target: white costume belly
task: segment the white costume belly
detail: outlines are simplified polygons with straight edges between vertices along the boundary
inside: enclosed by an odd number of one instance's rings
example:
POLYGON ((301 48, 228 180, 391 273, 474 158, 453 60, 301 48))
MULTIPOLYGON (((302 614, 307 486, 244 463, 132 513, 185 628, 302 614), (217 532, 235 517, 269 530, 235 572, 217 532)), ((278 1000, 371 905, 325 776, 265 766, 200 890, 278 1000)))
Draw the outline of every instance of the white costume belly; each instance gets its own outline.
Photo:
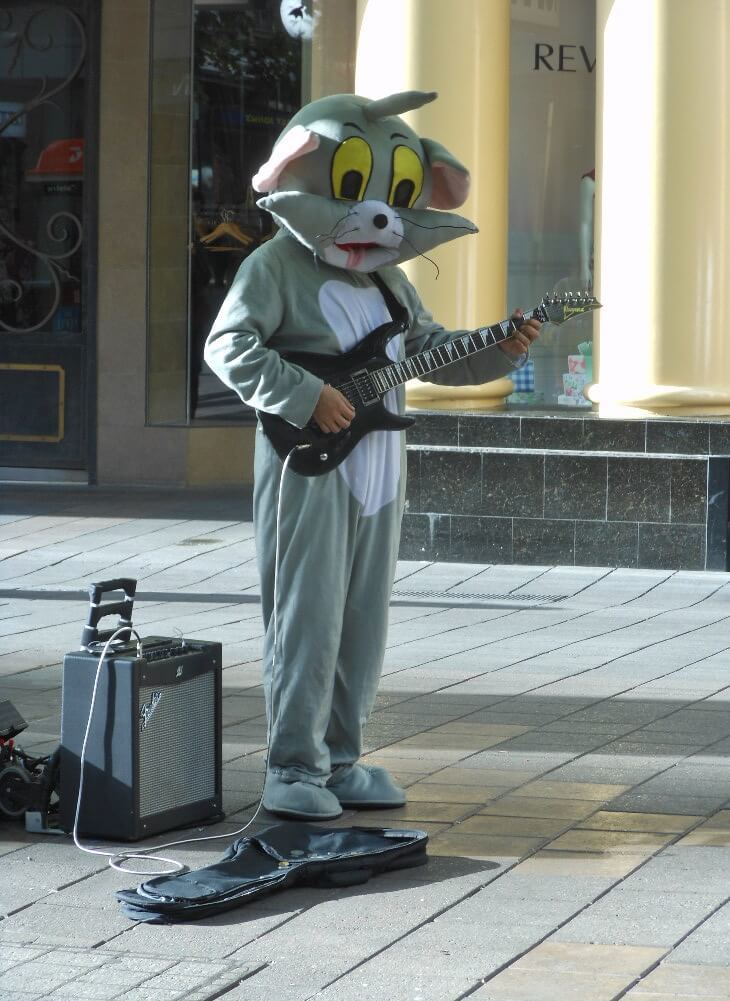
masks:
MULTIPOLYGON (((365 515, 373 514, 394 500, 397 495, 400 473, 401 432, 387 431, 375 431, 365 436, 337 468, 338 473, 344 478, 352 494, 361 505, 365 515)), ((389 321, 390 316, 380 291, 376 288, 355 288, 343 282, 333 280, 323 283, 319 293, 319 304, 323 315, 336 337, 343 352, 349 351, 378 326, 389 321)), ((386 351, 393 362, 399 360, 401 337, 394 337, 389 341, 386 351)), ((390 390, 383 400, 387 408, 395 412, 398 408, 396 391, 390 390)))

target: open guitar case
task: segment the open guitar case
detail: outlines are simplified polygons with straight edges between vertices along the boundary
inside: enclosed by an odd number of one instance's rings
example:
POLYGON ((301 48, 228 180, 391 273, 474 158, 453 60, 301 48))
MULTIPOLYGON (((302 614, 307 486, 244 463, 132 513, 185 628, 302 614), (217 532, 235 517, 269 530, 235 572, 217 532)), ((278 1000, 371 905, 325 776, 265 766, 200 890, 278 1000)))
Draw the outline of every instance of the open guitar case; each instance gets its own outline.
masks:
POLYGON ((319 828, 305 823, 294 822, 271 826, 256 834, 233 842, 222 858, 215 864, 179 874, 158 876, 141 883, 136 890, 121 890, 116 893, 124 914, 132 920, 156 923, 172 923, 200 919, 232 909, 271 893, 295 886, 330 888, 345 887, 365 883, 374 875, 397 869, 419 866, 427 863, 426 846, 428 837, 424 831, 386 828, 319 828))

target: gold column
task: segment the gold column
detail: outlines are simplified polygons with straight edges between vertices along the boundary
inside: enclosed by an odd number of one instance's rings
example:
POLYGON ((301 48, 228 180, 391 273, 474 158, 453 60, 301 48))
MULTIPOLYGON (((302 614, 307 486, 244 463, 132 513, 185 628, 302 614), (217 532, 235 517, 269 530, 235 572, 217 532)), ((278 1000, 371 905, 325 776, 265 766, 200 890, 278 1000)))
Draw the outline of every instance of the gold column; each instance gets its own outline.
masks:
MULTIPOLYGON (((96 328, 98 393, 97 472, 99 483, 161 483, 179 485, 185 482, 186 429, 146 426, 145 391, 147 356, 147 287, 146 236, 148 224, 148 136, 150 43, 150 0, 106 0, 102 6, 100 47, 99 182, 98 298, 96 328)), ((177 302, 173 304, 177 315, 181 308, 177 302)), ((149 211, 163 211, 159 204, 149 211)), ((170 209, 179 214, 179 206, 170 209)))
MULTIPOLYGON (((439 140, 465 164, 472 174, 472 191, 461 212, 481 229, 477 236, 465 236, 428 253, 441 271, 436 281, 436 268, 422 257, 406 264, 406 272, 437 320, 450 329, 470 329, 505 318, 507 251, 510 0, 397 0, 361 0, 359 10, 361 17, 356 66, 356 93, 373 98, 404 90, 437 90, 438 100, 404 116, 417 133, 439 140)), ((441 387, 415 381, 408 384, 408 402, 419 407, 424 399, 448 401, 451 406, 499 404, 512 390, 512 381, 503 378, 483 386, 441 387)))
POLYGON ((725 332, 730 304, 730 10, 727 0, 597 0, 597 144, 596 257, 597 294, 605 306, 597 316, 600 380, 589 393, 605 410, 623 404, 651 409, 730 406, 730 342, 725 332))
POLYGON ((331 94, 354 92, 354 78, 357 23, 357 0, 314 0, 314 29, 311 47, 311 101, 331 94))

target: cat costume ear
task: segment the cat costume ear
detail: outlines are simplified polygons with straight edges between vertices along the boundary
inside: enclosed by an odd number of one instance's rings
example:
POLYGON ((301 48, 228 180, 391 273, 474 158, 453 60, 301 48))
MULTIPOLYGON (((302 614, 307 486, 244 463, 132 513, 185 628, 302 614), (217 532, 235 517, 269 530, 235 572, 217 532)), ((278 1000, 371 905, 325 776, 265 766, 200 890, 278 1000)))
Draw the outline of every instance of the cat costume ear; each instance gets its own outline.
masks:
POLYGON ((319 148, 320 140, 319 136, 303 126, 298 125, 291 128, 274 147, 270 159, 262 165, 252 179, 252 185, 255 191, 262 193, 267 193, 276 189, 279 177, 288 164, 302 156, 319 148))
POLYGON ((427 137, 421 140, 431 170, 432 190, 427 207, 446 210, 451 210, 462 205, 468 196, 470 188, 470 173, 443 145, 427 137))

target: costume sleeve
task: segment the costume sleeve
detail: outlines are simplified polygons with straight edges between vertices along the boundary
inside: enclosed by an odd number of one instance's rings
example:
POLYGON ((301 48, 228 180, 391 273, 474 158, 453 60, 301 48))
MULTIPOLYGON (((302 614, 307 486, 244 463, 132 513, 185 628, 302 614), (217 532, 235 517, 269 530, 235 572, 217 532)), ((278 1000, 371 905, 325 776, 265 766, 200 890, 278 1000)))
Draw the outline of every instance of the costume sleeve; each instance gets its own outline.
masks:
POLYGON ((219 378, 236 392, 245 403, 257 409, 277 415, 298 427, 303 427, 311 418, 323 386, 323 381, 297 365, 285 362, 270 342, 283 321, 284 311, 281 291, 286 285, 276 274, 276 261, 272 265, 258 250, 243 262, 224 301, 207 339, 204 355, 206 362, 219 378))
MULTIPOLYGON (((524 365, 528 359, 528 352, 513 358, 497 347, 492 347, 476 353, 467 358, 452 363, 434 372, 424 375, 420 381, 456 386, 481 384, 505 376, 524 365)), ((393 289, 407 307, 411 318, 410 326, 406 336, 406 355, 410 356, 438 346, 470 332, 466 330, 449 331, 436 322, 422 303, 418 293, 399 270, 400 284, 393 289)))

